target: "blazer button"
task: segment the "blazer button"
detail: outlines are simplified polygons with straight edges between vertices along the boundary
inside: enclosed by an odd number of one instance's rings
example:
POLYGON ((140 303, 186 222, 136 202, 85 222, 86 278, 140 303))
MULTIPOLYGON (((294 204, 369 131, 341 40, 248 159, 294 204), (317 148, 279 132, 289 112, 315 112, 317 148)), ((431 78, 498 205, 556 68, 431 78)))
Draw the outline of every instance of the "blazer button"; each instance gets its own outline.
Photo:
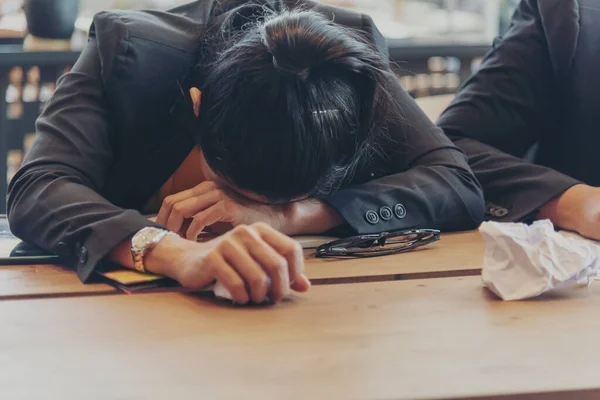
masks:
POLYGON ((82 247, 79 252, 79 262, 82 266, 83 265, 87 262, 88 256, 88 251, 86 247, 82 247))
POLYGON ((387 221, 391 220, 393 216, 392 209, 389 207, 385 206, 381 208, 379 214, 382 220, 387 221))
POLYGON ((66 256, 69 254, 69 250, 67 244, 63 242, 59 242, 56 247, 56 254, 59 256, 66 256))
POLYGON ((402 204, 397 204, 394 209, 394 212, 397 217, 397 218, 402 219, 406 217, 407 212, 405 208, 402 204))
POLYGON ((504 217, 508 214, 508 210, 506 208, 500 207, 492 207, 490 210, 491 217, 492 216, 498 218, 500 218, 504 217))
POLYGON ((379 221, 379 217, 377 213, 374 211, 370 210, 365 214, 365 218, 368 223, 373 224, 373 225, 378 223, 379 221))

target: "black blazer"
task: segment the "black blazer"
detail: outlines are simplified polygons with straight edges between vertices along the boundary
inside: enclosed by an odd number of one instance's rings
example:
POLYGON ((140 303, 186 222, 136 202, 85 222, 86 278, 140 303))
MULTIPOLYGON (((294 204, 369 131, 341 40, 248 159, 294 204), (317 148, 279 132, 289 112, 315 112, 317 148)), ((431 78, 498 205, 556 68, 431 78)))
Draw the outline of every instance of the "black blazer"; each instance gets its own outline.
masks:
POLYGON ((485 58, 480 69, 460 90, 456 98, 439 119, 438 124, 467 154, 472 168, 483 187, 485 197, 489 204, 489 217, 502 221, 516 221, 535 217, 537 209, 579 182, 600 186, 600 169, 598 165, 598 150, 600 146, 600 3, 596 0, 522 0, 514 16, 510 27, 485 58), (533 154, 535 164, 522 160, 524 156, 533 154), (537 146, 537 152, 528 151, 533 147, 537 146))
MULTIPOLYGON (((207 25, 217 23, 241 1, 195 1, 167 12, 147 11, 102 12, 95 17, 88 44, 72 71, 61 78, 56 91, 37 123, 37 138, 22 167, 9 186, 8 211, 11 229, 19 237, 58 254, 77 267, 81 279, 85 281, 113 247, 138 230, 151 224, 138 211, 176 169, 195 144, 190 129, 193 116, 191 104, 182 99, 178 82, 183 82, 191 66, 198 62, 198 46, 207 25)), ((476 227, 483 218, 484 209, 481 189, 468 166, 466 158, 438 128, 434 126, 394 80, 394 93, 403 110, 403 124, 391 127, 390 133, 399 145, 387 149, 387 156, 359 169, 352 185, 340 191, 326 201, 341 214, 351 230, 363 233, 413 227, 440 228, 444 230, 462 230, 476 227)), ((313 7, 339 23, 362 31, 380 52, 387 52, 385 42, 368 16, 307 1, 301 1, 307 7, 313 7)), ((286 2, 261 0, 257 2, 276 9, 281 8, 286 2)))

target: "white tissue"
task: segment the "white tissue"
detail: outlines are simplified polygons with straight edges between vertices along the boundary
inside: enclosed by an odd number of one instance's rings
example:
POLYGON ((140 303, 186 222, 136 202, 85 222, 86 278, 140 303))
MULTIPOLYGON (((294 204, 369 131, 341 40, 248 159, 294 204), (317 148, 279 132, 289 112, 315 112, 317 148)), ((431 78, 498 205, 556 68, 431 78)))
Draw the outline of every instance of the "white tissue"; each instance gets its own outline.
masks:
MULTIPOLYGON (((226 300, 233 301, 233 297, 232 297, 230 292, 218 281, 212 286, 213 293, 215 297, 226 300)), ((267 284, 269 288, 270 286, 270 279, 269 279, 267 284)), ((264 301, 268 303, 268 298, 264 301)))
POLYGON ((213 292, 215 296, 215 297, 223 299, 232 301, 233 299, 230 293, 221 283, 217 281, 214 285, 213 288, 213 292))
POLYGON ((532 224, 485 222, 478 228, 485 241, 485 252, 482 273, 483 284, 503 300, 517 300, 535 297, 551 290, 573 285, 589 284, 600 276, 600 244, 573 234, 556 232, 549 219, 532 224))

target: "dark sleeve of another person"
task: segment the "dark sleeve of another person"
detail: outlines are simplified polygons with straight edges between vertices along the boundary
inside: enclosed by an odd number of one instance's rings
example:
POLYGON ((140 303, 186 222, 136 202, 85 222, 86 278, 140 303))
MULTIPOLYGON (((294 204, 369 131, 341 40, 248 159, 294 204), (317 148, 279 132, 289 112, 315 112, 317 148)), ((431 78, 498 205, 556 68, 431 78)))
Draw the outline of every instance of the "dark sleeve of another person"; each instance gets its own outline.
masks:
POLYGON ((463 85, 453 102, 438 120, 438 124, 445 132, 468 156, 470 166, 483 187, 490 218, 502 221, 520 221, 534 218, 539 208, 579 182, 554 170, 527 162, 522 159, 529 149, 548 132, 552 131, 557 121, 553 117, 560 114, 559 103, 560 95, 556 77, 568 67, 576 42, 575 18, 568 11, 573 8, 571 0, 552 0, 545 2, 522 0, 516 12, 510 27, 501 40, 497 40, 492 50, 486 55, 478 72, 463 85), (501 214, 494 214, 494 209, 504 210, 501 214))
MULTIPOLYGON (((349 228, 358 233, 366 233, 413 228, 436 228, 446 231, 466 230, 476 228, 484 217, 484 203, 481 189, 469 167, 465 155, 444 135, 443 131, 432 123, 393 77, 389 86, 402 111, 401 121, 388 128, 392 143, 385 150, 388 160, 367 166, 365 170, 357 171, 357 176, 375 176, 373 180, 353 184, 341 190, 326 200, 344 219, 349 228)), ((363 17, 363 27, 383 54, 388 53, 385 41, 368 17, 363 17)))
MULTIPOLYGON (((118 40, 99 43, 93 29, 90 40, 79 59, 70 72, 60 78, 56 90, 36 124, 36 139, 22 166, 9 185, 7 204, 10 227, 14 234, 23 240, 60 256, 76 268, 81 279, 85 282, 96 267, 114 247, 141 228, 152 224, 136 211, 122 209, 112 204, 99 194, 112 161, 114 152, 106 101, 103 95, 103 80, 111 74, 113 57, 118 51, 118 40), (99 48, 103 48, 105 56, 100 56, 99 48)), ((113 29, 114 24, 96 24, 96 29, 113 29)), ((108 39, 117 37, 118 32, 102 35, 108 39)))

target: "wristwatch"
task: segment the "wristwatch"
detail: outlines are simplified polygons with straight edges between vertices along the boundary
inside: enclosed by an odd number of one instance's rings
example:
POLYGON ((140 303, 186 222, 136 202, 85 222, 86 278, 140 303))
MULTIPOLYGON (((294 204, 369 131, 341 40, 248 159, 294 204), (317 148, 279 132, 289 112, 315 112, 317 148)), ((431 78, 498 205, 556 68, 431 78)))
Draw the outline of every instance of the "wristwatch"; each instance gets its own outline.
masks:
POLYGON ((176 234, 164 229, 153 227, 146 227, 137 232, 131 239, 131 251, 135 269, 140 272, 146 273, 146 270, 144 260, 145 255, 152 249, 165 237, 169 235, 172 236, 179 236, 176 234))

